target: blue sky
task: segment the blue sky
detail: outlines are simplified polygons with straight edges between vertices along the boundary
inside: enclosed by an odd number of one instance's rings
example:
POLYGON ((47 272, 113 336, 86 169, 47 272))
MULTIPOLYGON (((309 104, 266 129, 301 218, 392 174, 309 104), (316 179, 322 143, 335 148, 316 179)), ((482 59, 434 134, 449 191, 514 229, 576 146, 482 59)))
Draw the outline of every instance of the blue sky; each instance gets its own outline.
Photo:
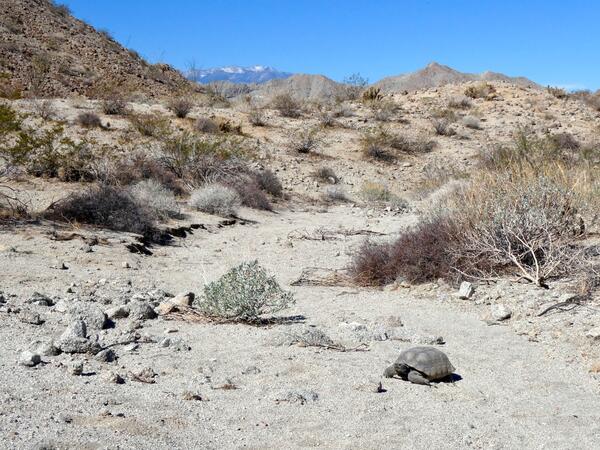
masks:
POLYGON ((61 0, 80 18, 99 28, 107 29, 122 44, 137 51, 152 62, 165 62, 184 70, 192 64, 199 68, 232 65, 269 65, 289 72, 320 73, 337 80, 358 71, 372 82, 384 77, 418 69, 433 60, 466 72, 499 71, 513 76, 521 75, 543 84, 559 85, 574 88, 600 89, 600 26, 600 2, 594 1, 438 0, 407 1, 367 0, 124 0, 61 0))

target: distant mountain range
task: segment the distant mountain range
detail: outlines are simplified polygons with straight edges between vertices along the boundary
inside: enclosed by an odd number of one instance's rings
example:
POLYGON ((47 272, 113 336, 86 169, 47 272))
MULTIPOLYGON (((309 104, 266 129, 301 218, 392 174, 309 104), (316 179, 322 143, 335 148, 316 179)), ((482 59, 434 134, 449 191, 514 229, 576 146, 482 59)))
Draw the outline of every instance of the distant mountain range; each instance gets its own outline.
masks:
MULTIPOLYGON (((230 66, 219 68, 191 71, 186 75, 189 79, 202 83, 219 83, 223 92, 229 97, 249 94, 253 97, 266 99, 281 93, 288 93, 297 98, 313 100, 339 98, 348 94, 348 86, 330 79, 322 75, 298 74, 282 72, 270 67, 262 66, 245 67, 230 66)), ((383 93, 389 94, 433 88, 449 84, 457 84, 472 81, 501 81, 525 87, 540 88, 535 82, 523 77, 510 77, 501 73, 487 72, 479 74, 464 73, 433 61, 425 67, 417 71, 384 78, 371 85, 381 89, 383 93)))
POLYGON ((276 79, 284 79, 293 75, 293 73, 283 72, 268 66, 255 65, 250 67, 231 66, 196 70, 190 70, 186 75, 189 79, 203 84, 222 81, 234 83, 253 84, 261 84, 276 79))

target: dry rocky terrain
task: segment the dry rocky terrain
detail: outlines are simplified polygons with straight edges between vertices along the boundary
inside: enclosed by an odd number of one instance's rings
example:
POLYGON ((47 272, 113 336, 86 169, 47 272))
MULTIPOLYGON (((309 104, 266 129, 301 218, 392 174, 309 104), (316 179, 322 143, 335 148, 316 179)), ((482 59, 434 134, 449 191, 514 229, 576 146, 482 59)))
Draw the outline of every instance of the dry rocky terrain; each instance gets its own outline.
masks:
POLYGON ((153 67, 48 1, 0 1, 0 53, 4 80, 20 94, 0 99, 0 406, 0 447, 20 449, 249 448, 597 448, 600 437, 600 299, 596 285, 582 294, 579 264, 584 261, 597 269, 600 258, 596 203, 578 214, 582 229, 569 249, 577 258, 566 259, 561 275, 542 280, 539 287, 512 276, 429 279, 413 284, 400 275, 394 281, 366 286, 352 276, 353 261, 365 242, 393 242, 445 203, 449 191, 477 179, 493 149, 513 146, 521 132, 585 155, 591 174, 600 164, 592 150, 599 148, 600 112, 587 103, 523 80, 487 74, 463 78, 444 66, 432 65, 422 75, 392 80, 380 91, 373 87, 348 100, 349 88, 315 76, 296 75, 246 95, 226 97, 211 89, 198 89, 169 67, 153 67), (205 313, 205 289, 239 263, 257 260, 295 300, 287 308, 254 321, 228 320, 205 313), (144 199, 147 203, 172 198, 177 213, 155 218, 152 236, 134 226, 72 219, 59 209, 63 201, 102 183, 129 200, 137 182, 157 179, 165 190, 144 199), (453 376, 429 387, 382 376, 401 350, 422 344, 443 350, 457 370, 453 376), (232 214, 210 214, 195 207, 195 191, 217 179, 239 203, 232 214), (106 108, 108 100, 87 91, 106 78, 126 87, 118 113, 106 108), (37 81, 27 77, 36 54, 53 51, 53 65, 37 81), (195 178, 185 171, 207 162, 200 158, 179 166, 176 159, 198 153, 216 165, 215 171, 195 178), (283 189, 259 187, 249 178, 237 185, 239 173, 265 176, 269 169, 283 189), (76 74, 54 66, 59 61, 86 64, 76 74), (51 159, 74 149, 70 159, 51 159), (250 203, 260 197, 269 205, 250 203), (17 158, 22 150, 33 159, 17 158))

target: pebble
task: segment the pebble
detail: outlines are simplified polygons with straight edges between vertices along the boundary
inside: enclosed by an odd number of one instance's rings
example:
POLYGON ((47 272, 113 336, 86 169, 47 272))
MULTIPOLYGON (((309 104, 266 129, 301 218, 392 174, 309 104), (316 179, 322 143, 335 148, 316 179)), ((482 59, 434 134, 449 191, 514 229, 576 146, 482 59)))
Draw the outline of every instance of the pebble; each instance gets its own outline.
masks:
POLYGON ((83 372, 83 368, 84 366, 82 361, 75 361, 70 364, 69 369, 71 374, 76 376, 80 376, 83 372))
POLYGON ((129 316, 130 310, 128 306, 126 305, 120 305, 107 309, 105 312, 107 318, 112 320, 117 319, 125 318, 129 316))
POLYGON ((131 266, 129 262, 125 261, 123 262, 122 263, 122 268, 126 269, 131 268, 131 266))
POLYGON ((112 372, 107 372, 101 377, 103 378, 105 382, 115 384, 124 384, 125 382, 124 378, 119 374, 111 371, 112 372))
POLYGON ((35 304, 41 306, 53 306, 55 302, 49 297, 45 295, 38 292, 34 292, 31 296, 26 302, 28 303, 35 304))
POLYGON ((117 356, 113 349, 108 348, 101 351, 95 355, 95 357, 98 361, 107 363, 115 361, 117 358, 117 356))
POLYGON ((354 389, 359 391, 373 393, 381 393, 385 391, 380 380, 374 380, 370 379, 363 382, 360 382, 354 386, 354 389))
POLYGON ((493 319, 497 321, 501 321, 509 319, 512 315, 512 311, 506 305, 502 304, 493 304, 490 311, 493 319))
POLYGON ((463 281, 460 286, 458 294, 459 299, 469 299, 474 295, 475 291, 475 289, 471 282, 463 281))
POLYGON ((41 362, 41 358, 39 354, 29 351, 26 351, 22 352, 19 358, 19 364, 23 366, 30 367, 31 367, 35 366, 41 362))

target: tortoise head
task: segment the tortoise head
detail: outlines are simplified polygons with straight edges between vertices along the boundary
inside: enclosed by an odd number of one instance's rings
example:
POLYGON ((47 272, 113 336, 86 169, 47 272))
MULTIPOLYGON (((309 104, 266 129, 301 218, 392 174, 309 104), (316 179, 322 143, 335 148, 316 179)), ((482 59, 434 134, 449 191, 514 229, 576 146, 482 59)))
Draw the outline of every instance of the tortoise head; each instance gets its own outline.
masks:
POLYGON ((410 367, 405 364, 395 363, 385 369, 384 373, 384 377, 391 378, 397 375, 405 380, 408 375, 409 370, 410 372, 410 367))

